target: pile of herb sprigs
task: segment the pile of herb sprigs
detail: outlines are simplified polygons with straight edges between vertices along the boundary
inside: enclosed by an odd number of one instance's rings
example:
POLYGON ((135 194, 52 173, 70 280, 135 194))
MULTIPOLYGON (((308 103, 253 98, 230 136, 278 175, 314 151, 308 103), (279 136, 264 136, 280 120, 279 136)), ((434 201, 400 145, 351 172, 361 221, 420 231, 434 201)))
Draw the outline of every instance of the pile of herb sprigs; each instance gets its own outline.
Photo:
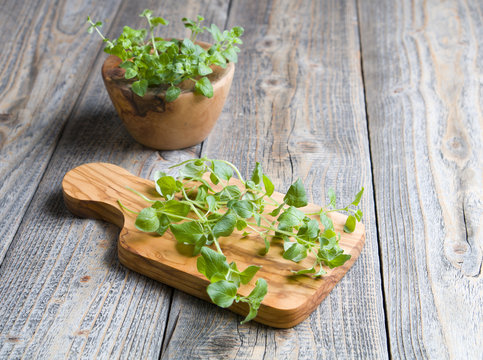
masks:
POLYGON ((237 54, 240 50, 236 44, 242 44, 240 37, 244 31, 242 27, 236 26, 229 30, 222 31, 214 24, 209 27, 201 26, 204 18, 198 15, 196 20, 182 19, 185 27, 191 31, 191 36, 182 40, 172 39, 168 40, 154 36, 154 29, 160 25, 168 25, 168 21, 161 17, 153 17, 151 10, 146 9, 139 15, 146 18, 149 29, 134 29, 126 25, 118 39, 110 41, 100 31, 103 22, 93 22, 89 16, 87 20, 89 25, 88 32, 91 33, 95 30, 106 44, 104 51, 109 54, 119 57, 122 61, 120 67, 125 69, 125 78, 135 80, 131 86, 133 92, 140 96, 145 96, 148 87, 167 86, 165 98, 167 102, 175 101, 182 92, 178 84, 186 80, 192 80, 195 84, 195 91, 209 98, 213 97, 213 87, 207 76, 213 72, 212 66, 215 65, 225 68, 228 62, 237 63, 237 54), (212 46, 207 50, 195 43, 197 36, 206 30, 211 33, 213 40, 212 46))
MULTIPOLYGON (((219 306, 225 308, 231 306, 235 302, 247 302, 250 310, 243 322, 247 322, 255 317, 262 301, 267 292, 267 282, 262 278, 258 279, 252 292, 246 297, 236 294, 241 284, 248 284, 261 267, 253 265, 241 271, 234 262, 228 263, 220 245, 220 238, 229 236, 236 230, 243 232, 243 237, 255 233, 265 242, 265 253, 269 251, 271 237, 283 238, 283 258, 297 262, 307 257, 309 252, 313 253, 315 259, 313 265, 309 268, 293 272, 297 275, 306 274, 317 278, 325 273, 323 265, 333 268, 343 265, 351 256, 343 252, 339 245, 340 234, 335 233, 332 221, 326 214, 333 211, 344 211, 350 213, 345 224, 344 231, 351 233, 362 216, 362 211, 354 208, 359 204, 364 188, 359 192, 351 204, 343 208, 335 209, 336 199, 334 190, 329 190, 329 205, 314 213, 307 214, 299 209, 308 203, 305 189, 300 179, 291 185, 281 204, 271 197, 274 191, 274 185, 267 175, 263 173, 261 166, 257 163, 249 180, 244 180, 239 171, 234 165, 227 161, 203 158, 188 160, 172 167, 181 167, 177 179, 162 172, 157 172, 155 178, 156 190, 165 200, 152 200, 139 193, 146 200, 153 204, 137 213, 136 226, 140 231, 155 232, 162 235, 169 229, 179 243, 193 245, 193 255, 201 254, 197 261, 198 270, 212 282, 207 288, 207 292, 212 301, 219 306), (229 183, 235 172, 242 186, 229 183), (274 220, 266 217, 266 204, 275 209, 268 213, 274 220), (220 191, 213 190, 213 184, 222 186, 220 191), (210 182, 205 179, 204 174, 209 174, 210 182), (314 219, 308 216, 317 216, 320 221, 314 219), (212 244, 216 250, 211 249, 212 244)), ((119 202, 120 207, 133 212, 127 208, 119 202)))

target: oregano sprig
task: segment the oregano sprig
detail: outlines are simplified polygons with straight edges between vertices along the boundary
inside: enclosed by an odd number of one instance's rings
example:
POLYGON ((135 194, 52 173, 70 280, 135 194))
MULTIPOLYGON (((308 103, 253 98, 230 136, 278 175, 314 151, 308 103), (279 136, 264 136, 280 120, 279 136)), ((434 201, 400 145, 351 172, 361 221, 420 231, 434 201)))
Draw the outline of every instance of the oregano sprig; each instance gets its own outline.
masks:
MULTIPOLYGON (((206 291, 213 302, 221 307, 229 307, 235 302, 246 302, 249 307, 249 312, 243 323, 255 317, 262 301, 268 290, 267 282, 262 278, 257 279, 255 286, 248 296, 237 295, 240 284, 249 284, 261 267, 252 264, 241 271, 234 262, 228 263, 220 244, 220 239, 231 235, 235 230, 243 232, 243 237, 256 232, 263 240, 265 245, 265 253, 269 251, 271 237, 283 238, 283 258, 297 263, 306 258, 312 253, 314 261, 312 267, 292 272, 296 275, 319 277, 326 273, 324 267, 334 268, 342 265, 352 257, 345 253, 339 245, 340 234, 336 233, 332 222, 328 214, 333 211, 344 211, 349 213, 343 231, 354 232, 357 223, 362 217, 362 212, 358 207, 364 190, 359 191, 350 205, 342 208, 336 208, 336 196, 333 190, 328 190, 329 204, 314 213, 305 213, 301 209, 309 203, 302 180, 298 179, 289 187, 281 204, 271 197, 274 192, 274 185, 270 179, 263 171, 261 165, 257 162, 250 178, 245 180, 238 169, 229 161, 203 158, 187 160, 171 168, 179 168, 179 174, 176 178, 163 172, 155 172, 155 188, 163 200, 153 200, 137 193, 152 205, 143 209, 137 214, 135 225, 140 231, 153 232, 162 235, 169 229, 179 243, 193 246, 193 255, 199 255, 197 262, 198 271, 211 282, 206 291), (230 179, 236 175, 240 181, 241 186, 230 183, 230 179), (269 213, 266 206, 272 209, 269 213)), ((127 209, 119 202, 121 208, 132 211, 127 209)))
POLYGON ((160 87, 166 91, 165 98, 168 103, 177 99, 181 93, 180 83, 186 80, 193 81, 195 91, 209 98, 213 97, 213 88, 208 76, 213 72, 212 66, 219 66, 225 68, 229 62, 236 63, 240 49, 237 45, 242 44, 241 37, 244 31, 242 27, 236 26, 229 30, 222 31, 213 23, 210 28, 201 25, 205 18, 198 15, 196 20, 182 19, 185 27, 191 31, 191 36, 182 40, 172 39, 168 40, 155 36, 154 31, 159 25, 166 26, 169 22, 161 17, 153 17, 152 10, 146 9, 139 16, 145 18, 148 24, 148 29, 135 29, 125 26, 120 36, 112 41, 105 37, 100 30, 102 22, 93 22, 89 16, 86 21, 89 25, 87 32, 91 33, 95 30, 106 44, 104 51, 109 54, 119 57, 123 62, 119 66, 125 70, 125 78, 133 81, 131 85, 133 92, 140 96, 144 96, 149 87, 160 87), (195 43, 197 36, 206 30, 211 33, 213 40, 212 46, 207 50, 195 43))

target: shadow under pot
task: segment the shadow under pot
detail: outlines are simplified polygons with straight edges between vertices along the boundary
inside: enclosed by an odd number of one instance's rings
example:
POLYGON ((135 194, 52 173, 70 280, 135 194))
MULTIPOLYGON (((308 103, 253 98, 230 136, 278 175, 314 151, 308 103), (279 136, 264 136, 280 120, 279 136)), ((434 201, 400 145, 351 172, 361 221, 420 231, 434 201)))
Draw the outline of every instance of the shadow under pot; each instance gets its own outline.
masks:
POLYGON ((215 124, 221 112, 232 83, 235 67, 233 63, 229 63, 225 69, 218 67, 213 67, 213 73, 208 76, 213 85, 213 97, 209 98, 194 92, 194 82, 189 80, 178 85, 183 89, 178 98, 172 102, 165 102, 165 95, 166 87, 149 88, 144 97, 137 96, 130 87, 133 81, 124 79, 125 70, 119 67, 121 59, 111 54, 105 61, 102 68, 102 76, 109 95, 119 116, 130 134, 135 140, 144 145, 159 150, 171 150, 185 148, 200 143, 208 136, 215 124))

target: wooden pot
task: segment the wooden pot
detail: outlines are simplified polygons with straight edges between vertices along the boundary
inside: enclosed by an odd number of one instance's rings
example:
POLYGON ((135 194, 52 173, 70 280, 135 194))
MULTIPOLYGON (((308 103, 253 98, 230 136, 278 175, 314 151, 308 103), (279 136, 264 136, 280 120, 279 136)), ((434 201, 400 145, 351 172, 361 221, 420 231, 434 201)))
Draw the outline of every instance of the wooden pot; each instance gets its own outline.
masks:
POLYGON ((121 61, 118 57, 111 55, 105 61, 102 68, 102 75, 106 88, 119 116, 129 132, 135 140, 144 145, 159 150, 169 150, 185 148, 202 142, 208 135, 218 119, 231 86, 235 67, 233 63, 229 63, 227 68, 215 67, 213 73, 208 76, 213 86, 214 94, 212 98, 208 98, 193 91, 195 84, 191 81, 186 81, 181 84, 182 91, 178 99, 172 102, 165 102, 165 88, 149 88, 144 97, 140 97, 131 90, 132 81, 124 79, 125 70, 119 67, 121 61))

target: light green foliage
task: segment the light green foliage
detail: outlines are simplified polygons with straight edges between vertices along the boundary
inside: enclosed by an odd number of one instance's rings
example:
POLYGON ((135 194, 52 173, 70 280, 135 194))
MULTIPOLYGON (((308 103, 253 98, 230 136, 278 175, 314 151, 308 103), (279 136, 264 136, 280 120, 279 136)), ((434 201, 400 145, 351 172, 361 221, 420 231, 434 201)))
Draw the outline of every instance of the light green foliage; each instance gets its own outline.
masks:
POLYGON ((167 40, 154 35, 154 30, 160 25, 164 26, 168 25, 168 21, 161 17, 154 17, 151 10, 146 9, 139 15, 145 18, 148 24, 148 29, 135 29, 125 26, 120 36, 112 41, 104 37, 100 30, 102 22, 93 22, 88 16, 87 21, 89 25, 87 32, 91 33, 95 30, 101 37, 106 44, 104 51, 109 54, 118 56, 122 61, 120 67, 126 69, 125 78, 134 80, 131 86, 134 93, 140 96, 144 96, 148 88, 161 86, 166 88, 165 98, 167 102, 175 101, 182 92, 178 85, 185 80, 190 80, 194 82, 196 92, 209 98, 213 97, 213 87, 207 75, 211 74, 213 65, 226 67, 228 62, 237 63, 237 54, 240 50, 237 45, 242 44, 241 37, 243 33, 243 28, 236 26, 229 30, 220 31, 216 25, 212 24, 211 27, 200 26, 205 18, 198 16, 196 21, 184 18, 182 20, 186 28, 191 30, 191 35, 189 39, 178 40, 174 39, 167 40), (213 39, 213 44, 209 49, 205 49, 195 43, 197 36, 205 31, 211 32, 213 39))
MULTIPOLYGON (((263 171, 261 165, 257 162, 250 178, 245 181, 237 168, 227 161, 203 158, 188 160, 173 167, 179 167, 179 176, 175 178, 162 172, 155 172, 156 190, 164 200, 151 200, 140 194, 146 200, 153 204, 139 212, 135 224, 138 229, 148 232, 156 232, 161 235, 169 228, 178 242, 193 247, 193 255, 200 255, 197 259, 197 269, 211 282, 206 291, 213 302, 222 307, 229 307, 235 302, 246 302, 249 306, 249 312, 243 323, 255 317, 262 301, 268 290, 266 281, 262 277, 258 279, 250 295, 244 297, 237 295, 240 284, 249 284, 261 267, 252 265, 240 272, 234 262, 228 263, 220 245, 220 238, 229 236, 236 230, 242 232, 244 237, 256 232, 263 240, 266 254, 270 248, 270 238, 275 237, 283 239, 283 258, 297 263, 311 255, 314 262, 310 268, 294 271, 294 275, 301 275, 319 277, 325 274, 324 266, 331 268, 343 265, 351 257, 339 247, 340 235, 336 233, 328 213, 332 211, 347 211, 349 215, 344 230, 348 232, 354 231, 357 221, 361 220, 362 214, 361 210, 352 208, 358 205, 362 197, 363 188, 356 196, 351 204, 341 209, 336 209, 336 193, 332 190, 328 191, 329 205, 315 213, 308 214, 300 209, 308 203, 305 189, 300 179, 290 186, 281 204, 270 197, 274 191, 273 183, 263 171), (241 182, 241 186, 230 184, 230 180, 235 174, 241 182), (221 186, 221 190, 217 191, 213 190, 213 184, 221 186), (204 180, 205 175, 209 175, 211 182, 204 180), (266 207, 273 209, 270 213, 266 207), (273 220, 269 215, 278 219, 273 220)), ((209 30, 217 36, 224 36, 213 27, 209 30)))

